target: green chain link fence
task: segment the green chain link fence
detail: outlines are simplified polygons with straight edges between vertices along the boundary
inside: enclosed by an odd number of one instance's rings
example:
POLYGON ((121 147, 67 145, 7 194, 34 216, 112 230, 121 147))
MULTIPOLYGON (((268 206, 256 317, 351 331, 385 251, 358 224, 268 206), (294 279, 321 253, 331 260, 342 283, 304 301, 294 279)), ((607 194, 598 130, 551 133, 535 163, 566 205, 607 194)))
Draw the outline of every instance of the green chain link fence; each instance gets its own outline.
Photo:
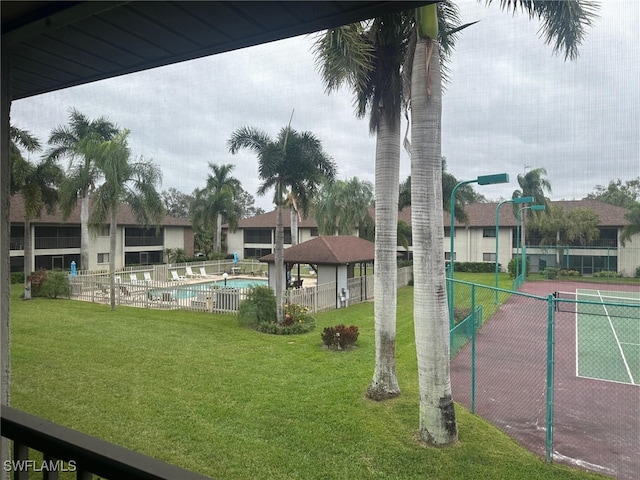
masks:
POLYGON ((560 460, 623 479, 637 478, 640 473, 640 418, 637 413, 640 402, 640 291, 632 286, 628 292, 559 291, 540 295, 506 290, 454 280, 448 288, 453 293, 454 325, 451 331, 451 373, 454 398, 473 412, 488 420, 524 446, 548 460, 560 460))

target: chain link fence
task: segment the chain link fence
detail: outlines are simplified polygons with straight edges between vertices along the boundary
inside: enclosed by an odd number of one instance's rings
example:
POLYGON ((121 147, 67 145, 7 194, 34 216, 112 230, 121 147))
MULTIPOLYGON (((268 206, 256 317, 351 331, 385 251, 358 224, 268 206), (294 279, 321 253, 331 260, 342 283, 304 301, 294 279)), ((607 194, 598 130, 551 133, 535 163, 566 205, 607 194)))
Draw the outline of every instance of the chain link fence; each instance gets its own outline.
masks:
POLYGON ((453 394, 456 401, 489 421, 527 448, 547 460, 572 464, 621 479, 640 478, 640 419, 637 414, 640 403, 640 293, 637 286, 616 286, 620 291, 612 292, 572 290, 562 291, 562 283, 528 282, 519 293, 454 280, 450 286, 454 301, 454 324, 451 335, 452 357, 451 367, 453 394))

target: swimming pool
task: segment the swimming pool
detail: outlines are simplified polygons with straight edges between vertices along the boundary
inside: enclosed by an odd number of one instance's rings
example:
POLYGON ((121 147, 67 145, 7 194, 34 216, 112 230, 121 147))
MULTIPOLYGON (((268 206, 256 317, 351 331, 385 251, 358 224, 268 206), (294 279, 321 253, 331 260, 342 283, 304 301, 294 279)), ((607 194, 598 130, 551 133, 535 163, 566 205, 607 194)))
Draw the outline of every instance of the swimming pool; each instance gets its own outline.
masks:
MULTIPOLYGON (((173 297, 180 299, 186 299, 196 297, 199 293, 215 289, 225 289, 225 284, 224 279, 219 281, 199 283, 195 284, 185 285, 176 288, 155 290, 149 293, 150 298, 161 298, 168 293, 173 297)), ((245 279, 234 278, 226 280, 226 288, 251 288, 257 286, 268 286, 268 280, 256 279, 245 279)))

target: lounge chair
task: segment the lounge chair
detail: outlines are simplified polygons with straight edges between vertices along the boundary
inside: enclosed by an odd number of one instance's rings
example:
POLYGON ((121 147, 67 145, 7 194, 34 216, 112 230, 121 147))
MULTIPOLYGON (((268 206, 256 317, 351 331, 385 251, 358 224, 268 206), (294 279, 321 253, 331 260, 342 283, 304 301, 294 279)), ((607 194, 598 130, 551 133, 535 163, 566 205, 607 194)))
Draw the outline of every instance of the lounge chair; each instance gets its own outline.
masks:
POLYGON ((171 280, 174 281, 184 281, 185 279, 185 277, 180 275, 178 275, 177 271, 173 270, 171 270, 171 274, 172 276, 171 280))
POLYGON ((138 281, 137 274, 133 273, 131 274, 130 275, 130 282, 133 286, 134 285, 138 284, 138 281))
POLYGON ((200 267, 200 276, 204 278, 210 278, 214 276, 206 273, 206 271, 205 267, 200 267))
POLYGON ((195 278, 200 277, 200 274, 195 274, 192 270, 191 266, 186 266, 185 271, 186 269, 186 276, 188 277, 195 278))
POLYGON ((152 278, 151 277, 151 273, 149 272, 144 272, 143 275, 144 275, 144 279, 145 283, 149 284, 153 282, 152 278))
POLYGON ((150 291, 147 293, 147 297, 149 301, 160 301, 161 299, 162 298, 160 293, 158 292, 154 292, 150 291))

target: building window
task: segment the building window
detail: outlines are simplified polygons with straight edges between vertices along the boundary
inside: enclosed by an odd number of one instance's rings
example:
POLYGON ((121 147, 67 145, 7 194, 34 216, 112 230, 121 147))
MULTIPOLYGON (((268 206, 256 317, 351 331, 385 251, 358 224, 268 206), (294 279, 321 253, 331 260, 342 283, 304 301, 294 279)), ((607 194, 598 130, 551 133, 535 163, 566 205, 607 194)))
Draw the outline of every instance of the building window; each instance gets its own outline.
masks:
POLYGON ((444 236, 446 237, 450 237, 450 229, 451 231, 450 227, 444 227, 444 236))
MULTIPOLYGON (((451 256, 450 252, 445 252, 445 260, 450 260, 451 258, 451 256)), ((455 262, 455 260, 456 256, 454 252, 454 254, 453 257, 455 262)))
POLYGON ((267 229, 254 229, 256 230, 244 229, 244 244, 271 244, 272 242, 271 230, 267 229))
POLYGON ((98 253, 97 256, 97 262, 98 264, 102 264, 109 263, 109 253, 98 253))
POLYGON ((310 236, 313 237, 317 237, 318 235, 318 228, 316 227, 311 227, 310 232, 310 236))
POLYGON ((108 225, 102 225, 98 230, 98 236, 105 237, 109 237, 110 233, 110 226, 108 225))
POLYGON ((494 228, 483 228, 483 237, 486 238, 495 238, 496 236, 496 232, 494 228))
POLYGON ((496 258, 496 256, 495 252, 492 252, 488 253, 483 253, 483 261, 486 262, 495 262, 496 258))

